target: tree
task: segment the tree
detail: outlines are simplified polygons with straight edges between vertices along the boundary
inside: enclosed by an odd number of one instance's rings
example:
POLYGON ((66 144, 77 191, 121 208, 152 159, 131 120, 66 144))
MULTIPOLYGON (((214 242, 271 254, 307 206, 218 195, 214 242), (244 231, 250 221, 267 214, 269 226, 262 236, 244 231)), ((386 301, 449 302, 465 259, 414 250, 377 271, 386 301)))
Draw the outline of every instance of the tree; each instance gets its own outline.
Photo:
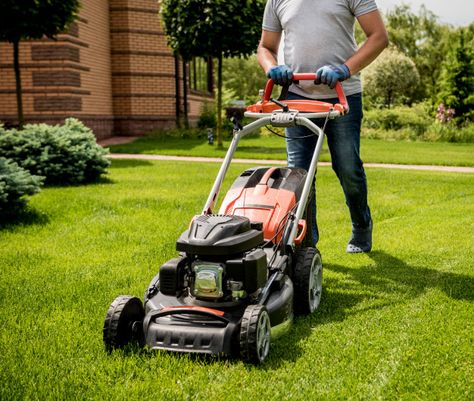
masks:
POLYGON ((373 102, 381 104, 389 108, 395 103, 400 102, 410 102, 411 95, 416 88, 419 82, 419 74, 413 61, 407 56, 395 49, 389 48, 382 53, 376 60, 363 71, 364 91, 368 98, 373 102))
POLYGON ((223 84, 224 88, 233 92, 238 99, 244 100, 248 103, 253 103, 259 99, 258 90, 264 88, 268 78, 262 72, 255 55, 253 55, 248 58, 237 57, 226 59, 223 65, 223 84))
POLYGON ((169 45, 187 61, 194 57, 212 57, 217 59, 218 68, 217 77, 217 136, 218 146, 222 146, 222 70, 223 58, 238 56, 246 57, 255 52, 261 32, 261 25, 265 0, 163 0, 161 6, 161 13, 169 45))
POLYGON ((39 39, 45 36, 52 38, 59 33, 64 31, 71 22, 76 18, 79 5, 79 0, 27 0, 19 2, 16 0, 2 0, 0 3, 0 41, 7 41, 13 44, 14 65, 16 84, 16 91, 18 111, 18 123, 21 128, 24 122, 22 100, 21 75, 20 71, 19 50, 19 44, 20 40, 29 39, 39 39))
POLYGON ((469 30, 460 29, 458 35, 457 39, 450 50, 442 67, 442 72, 439 84, 438 102, 443 103, 449 107, 454 108, 456 118, 460 119, 468 118, 472 119, 474 115, 474 43, 469 37, 469 30))
POLYGON ((452 32, 452 28, 446 25, 440 24, 436 15, 421 5, 418 14, 413 13, 408 5, 404 4, 396 7, 386 14, 387 27, 390 43, 400 51, 414 61, 420 75, 420 84, 416 91, 412 92, 413 100, 420 100, 433 95, 441 72, 441 66, 451 42, 452 32))

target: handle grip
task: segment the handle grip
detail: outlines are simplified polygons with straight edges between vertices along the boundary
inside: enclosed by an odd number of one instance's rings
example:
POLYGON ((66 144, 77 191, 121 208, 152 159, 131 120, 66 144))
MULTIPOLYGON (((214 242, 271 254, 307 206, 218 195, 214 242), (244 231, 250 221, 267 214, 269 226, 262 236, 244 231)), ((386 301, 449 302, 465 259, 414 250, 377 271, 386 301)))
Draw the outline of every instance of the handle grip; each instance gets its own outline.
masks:
MULTIPOLYGON (((335 88, 336 93, 338 97, 340 103, 347 112, 349 109, 346 97, 342 86, 340 82, 337 82, 335 88)), ((316 73, 294 73, 292 80, 294 82, 306 80, 307 81, 315 81, 316 77, 316 73)), ((262 102, 266 102, 270 101, 270 99, 274 84, 273 80, 269 79, 266 84, 263 97, 262 102)))

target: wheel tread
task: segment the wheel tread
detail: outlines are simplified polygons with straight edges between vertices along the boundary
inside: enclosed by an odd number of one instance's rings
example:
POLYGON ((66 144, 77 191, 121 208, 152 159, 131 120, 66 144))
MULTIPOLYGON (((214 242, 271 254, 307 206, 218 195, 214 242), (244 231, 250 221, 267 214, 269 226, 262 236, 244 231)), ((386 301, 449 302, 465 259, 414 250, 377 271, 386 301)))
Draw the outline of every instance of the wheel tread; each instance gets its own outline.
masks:
POLYGON ((112 349, 124 347, 128 341, 123 337, 123 333, 119 333, 119 326, 121 322, 120 318, 123 311, 126 305, 133 299, 135 299, 141 303, 136 297, 128 295, 123 295, 118 297, 113 301, 108 310, 106 316, 104 323, 103 332, 103 340, 107 349, 107 350, 111 351, 112 349))
POLYGON ((258 318, 262 310, 267 310, 263 305, 249 305, 246 309, 242 318, 240 329, 240 354, 242 359, 248 362, 255 363, 260 363, 257 356, 258 355, 257 346, 257 332, 258 318))
POLYGON ((306 247, 300 249, 297 254, 296 261, 294 268, 294 277, 293 281, 294 289, 294 310, 296 315, 308 315, 310 312, 309 300, 307 298, 309 286, 311 270, 308 266, 310 267, 314 258, 319 252, 315 247, 306 247))

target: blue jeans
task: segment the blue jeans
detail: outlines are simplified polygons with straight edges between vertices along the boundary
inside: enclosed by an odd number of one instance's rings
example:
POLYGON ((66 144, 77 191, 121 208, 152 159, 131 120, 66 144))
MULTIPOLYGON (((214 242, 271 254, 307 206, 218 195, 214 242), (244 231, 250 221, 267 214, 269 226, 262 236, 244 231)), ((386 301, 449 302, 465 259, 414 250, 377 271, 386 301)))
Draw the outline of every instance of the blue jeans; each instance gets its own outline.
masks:
MULTIPOLYGON (((350 213, 353 229, 363 229, 369 226, 371 219, 370 210, 367 201, 367 181, 360 154, 360 132, 362 116, 362 94, 355 94, 347 97, 350 110, 348 114, 328 121, 325 130, 333 168, 341 184, 350 213)), ((296 138, 312 134, 310 130, 302 126, 286 128, 286 140, 288 167, 299 167, 308 170, 317 140, 316 136, 300 139, 296 138)), ((311 224, 312 228, 313 241, 317 244, 319 237, 316 216, 316 198, 311 199, 313 215, 311 224)), ((300 96, 290 92, 287 99, 305 99, 300 96)), ((317 119, 313 121, 319 126, 322 127, 326 119, 317 119)), ((325 102, 336 104, 338 99, 324 99, 325 102)))

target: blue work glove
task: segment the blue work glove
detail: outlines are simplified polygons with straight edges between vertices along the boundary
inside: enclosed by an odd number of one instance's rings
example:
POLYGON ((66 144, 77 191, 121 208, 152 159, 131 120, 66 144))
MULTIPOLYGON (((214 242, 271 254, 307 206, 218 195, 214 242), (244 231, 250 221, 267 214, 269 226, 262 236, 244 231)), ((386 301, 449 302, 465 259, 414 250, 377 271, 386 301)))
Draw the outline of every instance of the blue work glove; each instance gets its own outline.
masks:
POLYGON ((343 81, 349 78, 351 75, 350 71, 346 64, 342 64, 338 66, 333 66, 329 65, 321 67, 317 70, 316 75, 315 84, 327 84, 332 90, 335 86, 338 81, 343 81))
POLYGON ((273 80, 274 83, 280 85, 284 85, 288 84, 292 82, 293 74, 293 73, 292 69, 285 65, 278 65, 280 66, 275 66, 269 69, 267 73, 267 77, 273 80))

